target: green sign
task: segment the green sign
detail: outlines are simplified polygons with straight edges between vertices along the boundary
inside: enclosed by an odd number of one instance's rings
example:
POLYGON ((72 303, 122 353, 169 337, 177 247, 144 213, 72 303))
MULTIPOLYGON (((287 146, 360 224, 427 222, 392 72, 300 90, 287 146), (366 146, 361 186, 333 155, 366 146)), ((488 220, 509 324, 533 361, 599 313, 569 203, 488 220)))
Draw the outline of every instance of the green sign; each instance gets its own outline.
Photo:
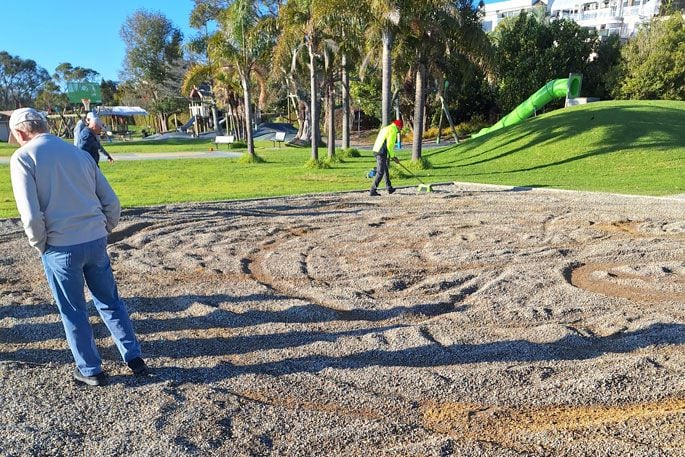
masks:
POLYGON ((67 82, 67 96, 70 103, 79 104, 81 103, 83 99, 89 99, 92 104, 102 103, 102 99, 100 86, 98 83, 84 82, 67 82))

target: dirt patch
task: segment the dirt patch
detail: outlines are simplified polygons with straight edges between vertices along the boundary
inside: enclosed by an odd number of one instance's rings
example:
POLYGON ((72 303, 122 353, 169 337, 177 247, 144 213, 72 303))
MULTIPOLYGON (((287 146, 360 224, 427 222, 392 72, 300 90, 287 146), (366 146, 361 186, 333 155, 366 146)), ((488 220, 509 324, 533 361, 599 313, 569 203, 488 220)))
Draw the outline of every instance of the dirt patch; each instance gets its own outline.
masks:
POLYGON ((75 387, 70 376, 73 365, 36 253, 30 249, 17 219, 0 221, 0 399, 5 407, 0 419, 0 453, 11 455, 46 454, 141 455, 685 455, 685 200, 649 198, 460 184, 435 187, 434 193, 417 194, 414 187, 376 198, 358 193, 128 209, 109 243, 113 267, 153 373, 142 380, 130 376, 97 316, 92 317, 111 385, 98 390, 75 387))

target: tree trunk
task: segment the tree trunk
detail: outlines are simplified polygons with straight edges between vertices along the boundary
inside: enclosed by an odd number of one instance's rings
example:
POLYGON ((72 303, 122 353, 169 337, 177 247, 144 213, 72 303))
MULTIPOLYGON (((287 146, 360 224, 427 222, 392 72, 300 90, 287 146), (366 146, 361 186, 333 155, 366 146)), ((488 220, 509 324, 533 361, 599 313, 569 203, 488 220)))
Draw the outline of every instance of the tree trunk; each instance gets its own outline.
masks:
POLYGON ((327 150, 329 159, 333 158, 335 154, 335 90, 332 76, 330 76, 327 85, 327 118, 328 124, 327 128, 328 138, 327 150))
POLYGON ((251 157, 255 157, 252 127, 252 118, 251 105, 250 86, 249 75, 241 75, 241 77, 244 95, 245 123, 246 140, 248 153, 251 157))
POLYGON ((421 159, 422 153, 422 136, 424 128, 425 89, 426 85, 425 79, 426 73, 426 69, 424 63, 419 63, 418 67, 416 71, 414 118, 413 127, 414 125, 413 137, 412 160, 417 161, 421 159))
POLYGON ((342 72, 341 76, 342 84, 342 106, 343 110, 342 123, 342 148, 346 149, 350 148, 350 110, 349 77, 347 67, 347 58, 344 53, 342 56, 342 72))
POLYGON ((383 46, 382 55, 382 126, 386 126, 390 123, 391 112, 392 108, 391 106, 392 100, 391 95, 392 59, 391 53, 394 39, 392 30, 386 28, 382 34, 382 42, 383 46))
POLYGON ((319 115, 319 105, 317 102, 317 81, 316 62, 315 49, 311 43, 309 47, 310 65, 310 79, 311 101, 310 116, 311 122, 310 126, 311 132, 311 156, 312 160, 318 161, 318 144, 320 136, 319 115))

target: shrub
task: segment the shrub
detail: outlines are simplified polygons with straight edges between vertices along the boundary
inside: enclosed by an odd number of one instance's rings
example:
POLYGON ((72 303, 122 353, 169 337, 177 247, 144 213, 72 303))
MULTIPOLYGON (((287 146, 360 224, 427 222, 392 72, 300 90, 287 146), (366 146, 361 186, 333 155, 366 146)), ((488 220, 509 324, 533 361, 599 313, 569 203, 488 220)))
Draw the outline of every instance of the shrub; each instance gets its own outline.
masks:
POLYGON ((238 163, 244 164, 248 164, 265 163, 266 161, 261 157, 255 154, 253 157, 252 155, 245 153, 247 154, 244 154, 238 159, 238 163))
POLYGON ((460 138, 467 135, 480 131, 481 129, 490 125, 484 118, 482 115, 475 115, 468 121, 462 122, 456 126, 457 133, 460 138))
POLYGON ((245 149, 247 148, 247 144, 244 142, 238 141, 227 145, 229 146, 228 147, 228 149, 245 149))
POLYGON ((359 150, 355 148, 347 148, 339 151, 338 153, 341 158, 354 158, 361 157, 361 154, 359 150))
POLYGON ((414 172, 425 170, 433 168, 433 167, 428 158, 422 157, 418 160, 414 160, 410 161, 407 165, 405 165, 408 169, 414 172))
POLYGON ((344 161, 338 154, 334 154, 332 157, 328 157, 323 161, 325 162, 329 165, 332 166, 333 164, 340 163, 344 163, 344 161))
POLYGON ((331 168, 330 164, 328 163, 324 160, 318 159, 320 160, 310 159, 304 164, 305 168, 314 169, 327 169, 331 168))

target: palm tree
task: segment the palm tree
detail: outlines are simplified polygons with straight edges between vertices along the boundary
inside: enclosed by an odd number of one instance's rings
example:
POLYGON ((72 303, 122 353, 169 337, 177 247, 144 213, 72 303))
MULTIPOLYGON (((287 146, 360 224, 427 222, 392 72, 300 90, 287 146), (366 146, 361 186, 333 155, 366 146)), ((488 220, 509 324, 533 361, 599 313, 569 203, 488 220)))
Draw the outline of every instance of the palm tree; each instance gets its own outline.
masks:
POLYGON ((382 125, 387 125, 391 122, 392 98, 392 49, 396 34, 399 30, 402 14, 406 9, 405 4, 408 0, 364 0, 358 10, 363 16, 368 25, 368 30, 375 49, 376 39, 380 35, 382 46, 382 125))
MULTIPOLYGON (((322 2, 316 2, 318 15, 322 17, 327 35, 329 44, 326 48, 330 53, 335 53, 338 58, 335 62, 335 68, 330 69, 331 78, 328 82, 332 85, 334 81, 333 76, 339 67, 343 113, 342 120, 342 148, 350 148, 350 81, 349 77, 350 65, 359 60, 361 55, 359 44, 363 39, 364 24, 363 15, 360 15, 358 5, 348 0, 327 0, 322 2)), ((327 115, 330 122, 330 117, 334 115, 334 108, 330 107, 327 115)), ((329 156, 330 152, 331 135, 329 131, 329 156)), ((329 94, 333 88, 329 86, 329 94)))
POLYGON ((279 17, 281 28, 281 36, 279 40, 284 40, 292 46, 295 41, 302 44, 308 51, 308 64, 310 76, 310 100, 309 115, 310 119, 311 157, 312 161, 318 162, 318 148, 320 141, 320 109, 319 100, 321 59, 324 55, 326 42, 323 31, 325 16, 321 14, 325 0, 290 0, 281 8, 279 17))
POLYGON ((480 24, 477 10, 473 9, 470 2, 463 0, 457 2, 446 0, 413 0, 414 5, 410 9, 411 15, 406 18, 407 32, 403 36, 402 50, 399 54, 411 62, 415 85, 412 160, 419 161, 422 157, 422 137, 424 129, 424 117, 426 102, 428 76, 433 73, 438 80, 444 80, 444 74, 449 70, 445 67, 447 60, 445 56, 459 54, 487 71, 490 66, 491 51, 488 39, 480 24))
MULTIPOLYGON (((280 10, 279 16, 280 34, 277 47, 287 46, 293 59, 293 63, 290 72, 294 72, 295 60, 298 56, 300 47, 305 46, 309 52, 310 88, 310 105, 309 112, 310 122, 309 126, 311 146, 311 160, 318 161, 319 116, 317 100, 318 89, 317 84, 316 46, 318 39, 317 31, 313 24, 313 19, 311 13, 312 0, 289 0, 280 10)), ((300 130, 306 129, 306 119, 300 119, 300 130)), ((298 109, 299 117, 303 117, 305 113, 298 109)), ((278 49, 276 55, 282 54, 284 50, 278 49)))
POLYGON ((280 33, 273 50, 271 79, 278 82, 283 81, 287 92, 286 104, 292 103, 296 114, 299 128, 293 142, 309 144, 310 137, 307 104, 300 97, 300 74, 304 65, 300 56, 304 45, 299 29, 287 21, 282 13, 279 17, 280 33))
POLYGON ((252 74, 261 59, 265 58, 267 54, 272 48, 275 25, 272 16, 262 14, 256 2, 252 0, 235 0, 232 4, 220 12, 218 18, 218 30, 210 37, 208 45, 208 53, 212 60, 222 67, 230 68, 238 73, 243 93, 246 141, 249 154, 251 158, 255 158, 253 134, 253 119, 251 89, 252 85, 252 74))
MULTIPOLYGON (((207 65, 211 67, 212 63, 208 54, 209 22, 214 21, 221 9, 220 2, 213 0, 197 0, 190 16, 189 21, 190 26, 200 32, 198 36, 191 38, 187 46, 190 51, 204 56, 207 65)), ((214 79, 210 74, 209 85, 213 100, 212 101, 211 108, 215 131, 217 135, 223 134, 219 123, 218 118, 214 79)))

